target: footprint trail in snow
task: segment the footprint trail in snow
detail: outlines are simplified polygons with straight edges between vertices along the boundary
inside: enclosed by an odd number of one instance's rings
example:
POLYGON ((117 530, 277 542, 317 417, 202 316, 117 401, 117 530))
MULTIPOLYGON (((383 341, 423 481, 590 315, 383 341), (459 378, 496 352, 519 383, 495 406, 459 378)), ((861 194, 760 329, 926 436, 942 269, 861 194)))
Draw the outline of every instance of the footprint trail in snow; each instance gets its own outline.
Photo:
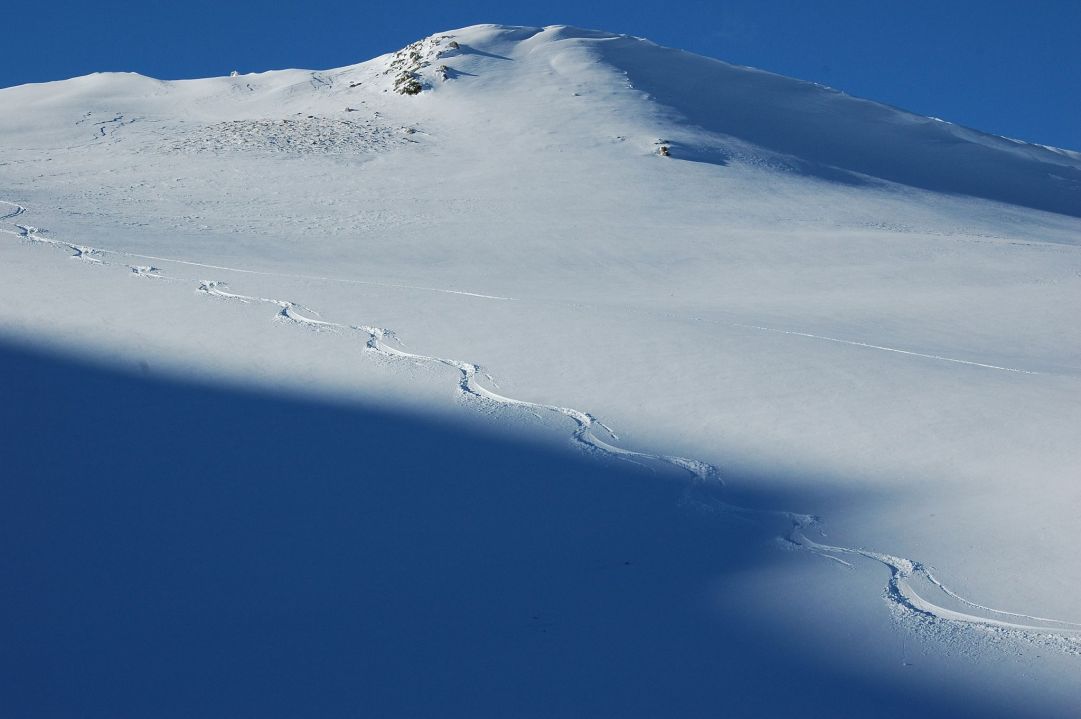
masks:
MULTIPOLYGON (((1081 656, 1081 623, 1029 615, 992 608, 964 598, 943 584, 927 565, 911 559, 856 547, 824 544, 806 536, 820 525, 818 517, 787 511, 750 509, 709 498, 695 501, 702 506, 727 515, 759 522, 780 520, 790 524, 790 530, 784 538, 786 544, 852 567, 848 559, 867 559, 885 566, 890 573, 884 596, 904 619, 925 620, 939 636, 945 636, 941 629, 974 626, 1081 656), (928 595, 941 597, 936 604, 928 595)), ((614 444, 620 438, 590 412, 564 406, 533 402, 502 395, 479 382, 481 375, 495 386, 495 381, 476 364, 460 360, 407 352, 392 330, 365 325, 352 325, 323 320, 316 311, 293 301, 234 293, 222 281, 200 280, 195 291, 214 299, 251 304, 267 304, 276 308, 275 320, 318 330, 358 334, 366 350, 391 360, 450 367, 458 373, 458 391, 469 399, 538 414, 553 414, 573 421, 572 442, 587 451, 653 468, 665 465, 690 474, 699 486, 719 486, 722 476, 714 465, 700 460, 629 449, 614 444)), ((45 244, 67 250, 72 258, 103 266, 111 264, 106 258, 111 255, 256 274, 274 274, 225 268, 193 262, 104 250, 43 236, 40 229, 16 223, 17 232, 0 228, 1 232, 25 241, 45 244)), ((126 264, 132 275, 186 282, 180 277, 166 277, 158 267, 126 264)), ((10 220, 28 212, 22 205, 0 201, 3 206, 12 208, 0 220, 10 220)), ((445 292, 488 299, 506 299, 476 293, 416 287, 412 289, 445 292)))

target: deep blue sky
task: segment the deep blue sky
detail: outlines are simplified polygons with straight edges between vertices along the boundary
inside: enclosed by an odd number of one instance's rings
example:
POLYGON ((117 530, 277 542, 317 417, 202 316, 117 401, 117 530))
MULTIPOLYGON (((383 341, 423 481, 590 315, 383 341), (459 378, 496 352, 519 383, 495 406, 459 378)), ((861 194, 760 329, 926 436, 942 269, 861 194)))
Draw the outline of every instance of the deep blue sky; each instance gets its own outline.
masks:
POLYGON ((0 70, 0 86, 64 78, 101 70, 131 70, 163 79, 183 78, 288 67, 327 69, 367 59, 437 31, 482 22, 531 25, 570 24, 644 36, 662 44, 829 85, 845 91, 1003 135, 1081 150, 1081 50, 1081 3, 1076 0, 878 0, 763 0, 701 1, 613 0, 516 3, 492 0, 449 0, 382 3, 336 0, 257 2, 250 0, 179 0, 174 2, 58 0, 4 11, 8 44, 0 70))

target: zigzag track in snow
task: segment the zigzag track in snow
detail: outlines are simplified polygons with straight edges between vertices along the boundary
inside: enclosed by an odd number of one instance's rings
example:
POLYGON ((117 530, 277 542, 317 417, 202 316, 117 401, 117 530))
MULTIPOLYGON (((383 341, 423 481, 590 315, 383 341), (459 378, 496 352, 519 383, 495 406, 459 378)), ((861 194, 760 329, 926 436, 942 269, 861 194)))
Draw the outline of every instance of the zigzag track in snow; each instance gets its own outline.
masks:
MULTIPOLYGON (((939 581, 927 565, 911 559, 861 548, 824 544, 809 538, 806 534, 821 523, 816 516, 785 511, 751 509, 708 498, 699 504, 725 514, 754 521, 781 520, 790 523, 790 530, 784 538, 788 545, 851 566, 847 558, 864 558, 882 564, 890 573, 884 596, 902 616, 954 627, 975 626, 1081 656, 1081 623, 995 609, 964 598, 939 581), (936 602, 927 598, 931 593, 943 596, 936 602)), ((616 434, 589 412, 565 406, 527 401, 499 394, 479 382, 481 374, 494 385, 494 380, 475 363, 405 351, 396 335, 390 330, 367 325, 352 325, 324 320, 312 309, 292 301, 234 293, 221 281, 199 280, 195 291, 212 298, 249 304, 266 304, 276 307, 275 319, 315 330, 360 334, 366 349, 388 359, 450 367, 458 373, 458 391, 467 398, 536 414, 547 413, 569 418, 575 425, 570 437, 579 447, 595 453, 648 466, 667 465, 690 474, 700 484, 720 484, 720 474, 716 466, 700 460, 628 449, 611 443, 620 441, 616 434)), ((41 236, 36 228, 26 225, 16 225, 18 232, 0 228, 0 232, 17 237, 24 241, 42 243, 68 250, 72 257, 103 266, 108 265, 107 255, 142 258, 147 256, 104 250, 41 236)), ((126 265, 134 275, 190 282, 184 278, 166 278, 157 267, 126 265)), ((22 206, 6 202, 2 203, 17 209, 0 219, 10 219, 27 212, 22 206)), ((206 267, 212 266, 165 258, 152 258, 165 262, 206 267)), ((246 272, 230 268, 217 268, 237 272, 246 272)), ((251 271, 247 274, 275 274, 251 271)))
POLYGON ((197 291, 210 296, 248 303, 266 303, 280 308, 276 318, 315 328, 361 333, 366 336, 365 344, 368 349, 390 358, 451 367, 459 372, 459 391, 464 395, 489 401, 499 405, 561 415, 570 418, 577 425, 572 436, 574 441, 583 447, 625 460, 665 463, 690 472, 701 480, 720 480, 716 467, 700 461, 676 456, 649 453, 617 447, 600 438, 595 432, 598 428, 614 441, 618 441, 618 437, 592 414, 572 408, 525 401, 501 395, 481 384, 477 376, 483 372, 479 365, 469 362, 408 352, 387 343, 388 337, 400 342, 391 330, 365 325, 349 325, 320 320, 306 315, 319 315, 314 310, 290 301, 238 294, 225 290, 225 283, 217 281, 201 281, 197 291))

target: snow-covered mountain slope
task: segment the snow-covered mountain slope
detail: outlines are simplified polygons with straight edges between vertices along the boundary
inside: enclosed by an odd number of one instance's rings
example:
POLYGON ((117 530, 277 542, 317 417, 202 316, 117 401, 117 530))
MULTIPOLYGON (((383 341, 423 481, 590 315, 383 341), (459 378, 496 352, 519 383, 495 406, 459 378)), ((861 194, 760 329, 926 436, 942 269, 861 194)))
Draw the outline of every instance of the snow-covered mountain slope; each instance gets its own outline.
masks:
MULTIPOLYGON (((635 618, 615 610, 615 631, 637 636, 642 621, 760 622, 761 630, 804 642, 837 673, 866 688, 880 679, 920 693, 947 676, 961 698, 991 676, 990 704, 1052 713, 1081 699, 1075 678, 1081 622, 1074 595, 1081 573, 1070 538, 1081 501, 1081 330, 1081 155, 992 136, 805 83, 656 46, 645 40, 566 27, 526 28, 484 25, 442 33, 363 64, 327 71, 288 70, 168 83, 125 73, 0 89, 0 326, 9 345, 31 343, 163 377, 182 375, 267 393, 390 407, 544 446, 585 450, 602 468, 646 466, 658 482, 686 483, 677 500, 699 543, 716 546, 724 583, 703 562, 662 605, 672 615, 635 618), (800 551, 775 564, 757 550, 774 542, 800 551), (752 618, 731 615, 736 605, 771 608, 752 618)), ((686 662, 740 661, 739 647, 695 645, 686 662)), ((553 580, 619 590, 614 575, 568 571, 553 580)), ((764 685, 752 690, 766 714, 789 706, 764 685)), ((810 715, 835 715, 847 706, 817 695, 810 715)), ((634 480, 624 500, 645 508, 656 500, 634 480)), ((432 458, 430 474, 454 482, 463 476, 432 458)), ((660 543, 657 561, 679 564, 678 550, 660 543)), ((297 457, 322 454, 306 432, 297 457)), ((909 715, 912 705, 876 706, 880 713, 909 715)), ((705 689, 686 705, 692 714, 712 695, 705 689)), ((587 638, 596 625, 568 623, 587 638)), ((717 696, 735 686, 717 678, 717 696)))
MULTIPOLYGON (((194 151, 249 150, 351 154, 386 150, 401 142, 393 127, 360 107, 379 93, 425 96, 423 104, 439 103, 439 115, 471 116, 470 105, 483 99, 511 101, 521 109, 543 105, 547 112, 534 114, 549 134, 554 128, 543 122, 557 113, 578 132, 558 134, 569 147, 621 138, 632 151, 654 150, 652 134, 662 131, 674 157, 726 164, 734 160, 775 165, 778 169, 855 184, 886 180, 946 193, 979 197, 1076 216, 1081 215, 1081 158, 1078 153, 1001 138, 843 94, 829 88, 654 45, 647 40, 563 27, 510 29, 491 27, 430 37, 398 52, 360 65, 326 72, 284 71, 182 82, 162 82, 134 74, 111 73, 6 90, 4 103, 21 111, 6 113, 4 132, 9 142, 38 142, 84 144, 91 141, 163 138, 165 148, 194 151), (610 115, 618 116, 623 135, 608 135, 610 115)), ((406 129, 418 115, 398 101, 406 129)))

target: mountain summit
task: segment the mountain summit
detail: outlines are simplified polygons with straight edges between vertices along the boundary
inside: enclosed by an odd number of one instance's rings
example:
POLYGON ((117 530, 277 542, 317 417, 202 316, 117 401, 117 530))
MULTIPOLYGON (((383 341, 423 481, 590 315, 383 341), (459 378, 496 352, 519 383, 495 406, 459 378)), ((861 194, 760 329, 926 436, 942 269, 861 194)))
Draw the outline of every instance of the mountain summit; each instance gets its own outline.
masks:
POLYGON ((520 145, 536 148, 587 148, 619 138, 633 154, 663 153, 677 160, 770 167, 788 173, 856 186, 896 183, 952 195, 969 196, 1081 217, 1081 154, 1002 138, 849 95, 822 86, 659 46, 644 39, 565 26, 531 27, 480 25, 433 35, 396 52, 354 66, 319 72, 291 70, 187 81, 162 82, 131 74, 105 74, 0 91, 8 112, 0 112, 0 131, 9 139, 27 131, 40 140, 45 127, 58 142, 106 142, 140 134, 132 123, 157 126, 178 150, 239 149, 302 153, 364 153, 420 138, 396 135, 462 119, 469 125, 484 125, 494 136, 504 131, 520 145))

